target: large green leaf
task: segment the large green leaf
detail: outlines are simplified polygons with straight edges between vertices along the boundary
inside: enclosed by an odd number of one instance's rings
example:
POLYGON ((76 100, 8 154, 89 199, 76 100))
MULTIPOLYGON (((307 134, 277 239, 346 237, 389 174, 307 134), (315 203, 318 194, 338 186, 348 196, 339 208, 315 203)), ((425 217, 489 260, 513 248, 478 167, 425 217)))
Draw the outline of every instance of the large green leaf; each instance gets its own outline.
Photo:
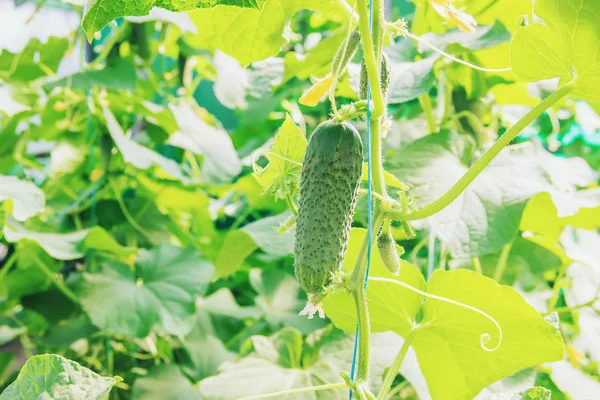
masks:
MULTIPOLYGON (((491 279, 468 270, 436 271, 427 284, 416 267, 404 262, 399 277, 394 277, 383 267, 378 255, 374 254, 371 271, 372 277, 389 279, 386 281, 370 280, 367 293, 372 328, 374 332, 392 330, 405 338, 413 327, 417 329, 412 344, 433 400, 460 400, 473 397, 489 384, 529 366, 562 359, 564 348, 561 336, 557 329, 543 318, 512 288, 499 285, 491 279), (431 295, 439 296, 474 307, 486 313, 497 321, 502 330, 500 343, 500 332, 491 320, 472 310, 435 299, 428 299, 388 280, 396 280, 417 288, 431 295), (484 334, 489 335, 488 349, 500 346, 494 351, 486 351, 481 343, 484 334), (439 373, 441 367, 445 374, 439 373)), ((324 308, 334 324, 348 332, 354 332, 356 321, 352 299, 348 293, 336 292, 325 299, 324 308)), ((358 248, 365 234, 364 230, 353 229, 348 249, 358 248)), ((357 257, 357 252, 348 251, 345 261, 345 268, 350 271, 357 257)))
POLYGON ((220 5, 229 5, 240 7, 258 8, 260 3, 258 0, 185 0, 181 1, 171 0, 151 0, 142 2, 133 0, 87 0, 85 5, 84 16, 82 22, 82 28, 86 33, 89 41, 91 41, 95 32, 98 31, 111 21, 119 17, 128 16, 144 16, 148 15, 153 7, 158 7, 173 11, 181 12, 192 10, 198 8, 210 8, 220 5))
POLYGON ((113 378, 103 377, 73 361, 68 360, 58 355, 50 354, 36 355, 29 359, 22 368, 17 378, 0 396, 1 400, 63 399, 98 400, 104 400, 113 386, 123 379, 117 377, 113 378))
POLYGON ((196 251, 190 248, 182 249, 166 244, 149 250, 139 250, 134 271, 127 264, 109 263, 104 264, 101 273, 84 273, 79 290, 82 307, 96 326, 109 333, 126 335, 132 337, 144 337, 152 332, 165 333, 182 336, 189 332, 192 327, 195 311, 195 299, 203 294, 215 268, 208 262, 197 255, 196 251))
POLYGON ((348 12, 340 2, 332 0, 265 0, 262 10, 221 5, 208 9, 203 9, 190 12, 190 17, 197 27, 199 34, 189 37, 189 42, 193 46, 214 50, 219 49, 237 60, 245 67, 253 62, 265 59, 278 53, 282 45, 286 44, 288 39, 283 36, 284 30, 292 16, 301 9, 309 9, 322 12, 326 15, 337 15, 348 12))
POLYGON ((524 81, 536 81, 559 77, 561 86, 574 80, 576 87, 572 95, 590 101, 600 101, 600 54, 597 50, 600 42, 600 3, 595 0, 537 0, 534 7, 535 14, 545 22, 545 24, 537 23, 522 27, 515 33, 511 46, 511 63, 514 71, 524 81))
MULTIPOLYGON (((595 181, 595 174, 583 159, 573 158, 567 159, 554 156, 542 148, 530 147, 508 147, 490 164, 458 198, 447 207, 429 219, 432 231, 448 245, 453 255, 461 257, 481 256, 496 251, 515 238, 524 207, 529 199, 540 192, 548 192, 559 206, 561 215, 566 216, 575 214, 580 206, 573 201, 575 188, 588 185, 595 181)), ((467 171, 470 160, 470 144, 458 135, 450 132, 427 136, 405 147, 388 159, 389 170, 410 186, 417 206, 427 205, 441 196, 467 171)))

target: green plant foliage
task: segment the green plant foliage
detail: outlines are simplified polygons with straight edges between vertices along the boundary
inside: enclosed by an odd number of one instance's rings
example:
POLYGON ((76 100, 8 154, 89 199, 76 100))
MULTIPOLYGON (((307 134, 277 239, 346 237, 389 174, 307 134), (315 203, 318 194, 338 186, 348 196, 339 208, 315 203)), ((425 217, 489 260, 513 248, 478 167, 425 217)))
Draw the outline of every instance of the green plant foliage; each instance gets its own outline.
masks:
POLYGON ((211 8, 219 5, 223 5, 240 7, 259 8, 260 1, 254 0, 189 0, 185 1, 155 0, 144 2, 109 0, 88 0, 86 4, 82 26, 83 30, 87 33, 88 41, 92 39, 94 33, 102 28, 111 21, 119 17, 126 16, 144 16, 148 14, 154 6, 177 12, 192 10, 198 8, 211 8))
POLYGON ((338 399, 379 400, 581 400, 600 392, 600 279, 597 272, 600 250, 600 2, 594 0, 249 0, 19 0, 0 3, 0 399, 181 400, 338 399), (343 154, 349 143, 315 140, 324 121, 352 132, 354 152, 343 154), (309 253, 294 252, 309 241, 309 253), (302 170, 313 172, 301 185, 302 170))
POLYGON ((30 358, 22 368, 16 380, 0 395, 0 399, 22 400, 38 398, 79 398, 83 400, 99 400, 104 399, 114 385, 122 380, 118 377, 112 378, 103 377, 76 363, 57 355, 45 354, 30 358))
POLYGON ((194 298, 204 293, 206 285, 210 280, 215 268, 209 263, 199 258, 191 248, 180 249, 167 245, 163 245, 150 251, 140 250, 136 258, 134 275, 126 264, 105 264, 99 274, 84 274, 80 289, 82 306, 95 325, 108 332, 134 337, 145 337, 151 332, 167 333, 181 336, 189 332, 192 327, 185 323, 194 315, 194 298))
POLYGON ((534 81, 559 77, 562 85, 574 80, 576 88, 573 94, 580 98, 591 101, 599 101, 598 95, 600 64, 595 47, 600 37, 600 33, 598 29, 600 18, 598 11, 599 4, 593 0, 569 0, 553 1, 548 0, 535 2, 535 12, 547 25, 534 24, 521 28, 516 32, 511 45, 511 61, 513 69, 523 80, 534 81))
MULTIPOLYGON (((369 283, 371 290, 368 295, 373 328, 374 332, 392 330, 404 337, 414 328, 416 333, 412 345, 433 398, 444 398, 460 399, 474 396, 488 385, 503 377, 540 363, 561 360, 564 349, 561 337, 555 326, 545 320, 510 287, 497 285, 493 280, 467 270, 447 271, 436 271, 426 285, 416 267, 403 262, 397 279, 389 272, 378 255, 374 256, 371 272, 372 276, 398 280, 433 295, 439 296, 469 305, 486 312, 497 321, 502 329, 501 334, 490 320, 470 310, 434 299, 424 299, 421 295, 387 281, 373 281, 369 283), (482 346, 495 347, 501 339, 501 344, 497 351, 487 352, 482 346), (489 342, 482 344, 479 337, 483 334, 489 334, 489 342), (475 376, 467 376, 474 364, 479 372, 475 376), (446 375, 436 373, 443 362, 446 375), (388 316, 393 309, 394 319, 388 316)), ((351 312, 352 301, 346 293, 336 293, 326 299, 325 310, 336 326, 351 333, 357 320, 351 312)), ((364 237, 365 231, 354 230, 351 238, 350 249, 364 237)), ((349 252, 345 260, 346 268, 353 265, 357 256, 349 252)))

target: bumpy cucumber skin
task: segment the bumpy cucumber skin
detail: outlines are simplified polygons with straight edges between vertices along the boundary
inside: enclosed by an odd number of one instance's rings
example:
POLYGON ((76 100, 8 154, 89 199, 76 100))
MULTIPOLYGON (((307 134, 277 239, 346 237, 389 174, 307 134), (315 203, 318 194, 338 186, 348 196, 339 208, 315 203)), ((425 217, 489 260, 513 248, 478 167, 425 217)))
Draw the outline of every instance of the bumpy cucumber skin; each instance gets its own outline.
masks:
MULTIPOLYGON (((391 80, 391 62, 388 57, 386 53, 382 53, 382 57, 380 75, 380 82, 384 99, 388 98, 387 97, 388 90, 391 80)), ((361 64, 360 79, 359 97, 363 100, 367 98, 368 88, 368 75, 366 65, 364 59, 361 64)))
POLYGON ((303 163, 297 217, 294 266, 297 281, 308 294, 318 293, 329 281, 332 273, 342 268, 342 263, 347 247, 362 171, 362 142, 358 132, 351 124, 326 121, 317 127, 309 141, 303 163))
POLYGON ((400 263, 399 255, 397 251, 396 244, 390 232, 386 233, 381 232, 377 238, 377 246, 378 252, 385 266, 392 274, 397 275, 399 274, 401 264, 400 263))

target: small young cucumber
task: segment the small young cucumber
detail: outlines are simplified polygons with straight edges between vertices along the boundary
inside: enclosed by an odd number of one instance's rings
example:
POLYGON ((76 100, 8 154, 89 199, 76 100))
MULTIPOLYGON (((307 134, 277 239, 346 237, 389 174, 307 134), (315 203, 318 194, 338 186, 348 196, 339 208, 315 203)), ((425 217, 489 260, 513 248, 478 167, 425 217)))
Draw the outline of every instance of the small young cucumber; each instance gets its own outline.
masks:
MULTIPOLYGON (((380 82, 384 100, 387 96, 388 89, 391 81, 391 62, 386 53, 382 53, 381 67, 380 72, 380 82)), ((360 78, 360 84, 359 97, 363 100, 367 98, 368 90, 368 74, 366 64, 364 58, 361 65, 360 78)))
POLYGON ((351 32, 348 38, 345 39, 336 53, 333 59, 331 73, 335 76, 341 74, 344 70, 349 62, 354 56, 360 43, 361 36, 359 30, 354 30, 356 31, 351 32))
POLYGON ((396 243, 393 238, 391 232, 387 232, 381 231, 377 238, 377 246, 378 252, 385 266, 392 274, 397 275, 399 274, 401 264, 398 252, 397 253, 396 243))
POLYGON ((296 279, 304 290, 310 295, 318 293, 328 284, 332 274, 340 270, 347 246, 361 177, 363 159, 361 138, 357 130, 350 124, 343 122, 325 121, 317 127, 309 141, 302 167, 298 213, 296 220, 296 238, 294 251, 295 259, 294 263, 296 279))

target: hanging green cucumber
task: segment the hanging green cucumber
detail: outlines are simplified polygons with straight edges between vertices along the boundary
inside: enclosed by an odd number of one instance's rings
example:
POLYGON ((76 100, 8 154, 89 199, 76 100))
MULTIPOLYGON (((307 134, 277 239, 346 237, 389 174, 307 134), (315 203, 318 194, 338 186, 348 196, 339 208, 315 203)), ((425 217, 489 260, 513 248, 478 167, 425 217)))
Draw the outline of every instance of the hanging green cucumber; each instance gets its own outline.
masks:
MULTIPOLYGON (((388 88, 390 84, 391 80, 391 62, 386 53, 382 53, 381 67, 380 72, 380 80, 382 91, 384 100, 387 96, 388 88)), ((360 80, 359 97, 363 100, 367 98, 368 88, 368 76, 367 69, 364 58, 361 65, 360 76, 360 80)))
POLYGON ((326 121, 317 126, 309 141, 305 155, 302 168, 298 214, 296 220, 295 260, 294 264, 297 281, 309 296, 309 300, 329 283, 331 275, 342 268, 342 261, 346 251, 362 170, 362 143, 358 131, 350 124, 343 122, 326 121))
POLYGON ((401 264, 398 252, 397 253, 396 243, 393 238, 391 232, 386 233, 382 231, 377 238, 377 249, 380 256, 385 266, 392 274, 397 275, 399 274, 401 264))

